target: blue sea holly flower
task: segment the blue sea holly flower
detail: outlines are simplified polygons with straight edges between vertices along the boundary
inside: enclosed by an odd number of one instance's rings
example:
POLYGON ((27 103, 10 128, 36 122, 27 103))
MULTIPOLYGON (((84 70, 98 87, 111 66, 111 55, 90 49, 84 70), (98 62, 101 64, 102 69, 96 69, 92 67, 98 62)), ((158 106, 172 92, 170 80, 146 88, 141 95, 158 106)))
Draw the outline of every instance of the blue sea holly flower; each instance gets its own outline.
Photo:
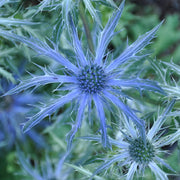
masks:
MULTIPOLYGON (((138 176, 144 176, 144 171, 148 166, 155 175, 156 179, 163 180, 168 180, 167 174, 157 165, 159 164, 174 172, 174 170, 161 158, 159 156, 164 150, 160 149, 164 146, 172 145, 174 143, 179 140, 180 136, 180 129, 177 129, 173 134, 164 135, 164 128, 162 127, 176 100, 172 100, 162 114, 158 115, 158 118, 154 122, 152 126, 146 133, 146 144, 144 144, 142 138, 134 125, 125 118, 121 118, 123 119, 124 128, 120 136, 117 140, 111 139, 109 140, 112 145, 116 147, 114 152, 110 154, 115 154, 110 158, 106 159, 104 163, 95 170, 93 176, 103 171, 108 169, 111 165, 115 164, 117 167, 117 161, 120 167, 124 166, 128 168, 128 171, 126 175, 126 180, 133 180, 134 175, 136 172, 138 176)), ((96 141, 102 140, 97 136, 93 136, 91 137, 81 137, 84 139, 96 141)))
MULTIPOLYGON (((27 140, 27 136, 28 137, 39 146, 43 147, 47 146, 42 136, 39 134, 34 130, 28 132, 25 136, 22 132, 19 125, 23 122, 25 121, 25 115, 28 111, 29 113, 30 107, 26 104, 31 103, 36 103, 39 99, 40 101, 40 96, 34 95, 35 94, 20 93, 22 94, 0 97, 0 148, 2 147, 8 149, 14 147, 12 146, 19 142, 24 142, 27 140)), ((3 92, 8 90, 12 88, 13 86, 12 84, 8 82, 5 78, 1 78, 0 83, 0 94, 1 96, 3 92)))
POLYGON ((33 180, 67 180, 71 179, 71 172, 73 171, 72 168, 68 168, 64 167, 64 161, 68 155, 67 151, 63 156, 62 154, 60 158, 57 162, 55 161, 54 161, 52 157, 50 157, 48 152, 45 153, 45 160, 43 160, 39 162, 36 158, 27 156, 25 154, 18 146, 17 148, 17 157, 19 160, 21 166, 21 170, 24 170, 24 180, 25 178, 28 179, 33 178, 33 180), (33 160, 34 165, 33 166, 31 162, 33 160))
POLYGON ((37 86, 53 83, 58 83, 62 84, 66 82, 67 88, 64 89, 70 91, 65 95, 55 99, 47 104, 46 106, 42 107, 38 113, 33 116, 24 124, 23 131, 26 132, 43 120, 45 117, 49 116, 65 104, 76 100, 78 106, 78 110, 76 119, 76 123, 72 125, 72 129, 67 137, 68 143, 68 147, 70 148, 73 139, 81 124, 86 106, 88 106, 90 111, 93 101, 100 121, 100 128, 102 135, 102 143, 104 147, 108 147, 109 145, 107 134, 107 130, 106 119, 104 109, 104 103, 111 103, 121 109, 123 113, 133 121, 139 129, 145 142, 145 128, 144 121, 138 118, 134 112, 126 105, 123 102, 120 98, 124 97, 123 93, 121 93, 120 88, 127 87, 136 88, 140 90, 148 90, 158 92, 163 94, 163 90, 153 81, 137 78, 127 78, 125 79, 118 75, 121 70, 120 66, 132 59, 135 61, 143 56, 136 55, 154 38, 156 32, 161 25, 157 26, 150 31, 140 37, 123 51, 118 57, 108 64, 104 63, 103 59, 105 56, 105 52, 110 41, 115 34, 114 31, 117 24, 121 16, 124 5, 124 0, 116 11, 115 11, 105 27, 100 33, 99 39, 95 55, 94 60, 91 60, 86 57, 77 34, 77 32, 73 21, 71 15, 69 15, 69 22, 71 30, 73 45, 76 56, 77 63, 75 64, 57 52, 57 48, 52 48, 46 43, 32 37, 30 38, 23 37, 0 29, 0 35, 8 39, 22 42, 26 44, 40 55, 46 56, 56 61, 61 65, 65 67, 67 71, 66 75, 60 75, 53 72, 50 72, 44 69, 45 74, 40 76, 34 76, 30 79, 23 81, 16 87, 5 94, 8 95, 20 92, 34 86, 39 87, 37 86))

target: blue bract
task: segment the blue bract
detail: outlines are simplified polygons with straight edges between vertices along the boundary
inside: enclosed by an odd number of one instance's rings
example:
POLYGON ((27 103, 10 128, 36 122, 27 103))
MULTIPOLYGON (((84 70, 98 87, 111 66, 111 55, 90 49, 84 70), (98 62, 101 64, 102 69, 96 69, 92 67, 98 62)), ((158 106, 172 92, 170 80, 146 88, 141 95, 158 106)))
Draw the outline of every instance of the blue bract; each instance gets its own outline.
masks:
POLYGON ((100 121, 100 128, 102 136, 102 143, 104 147, 110 146, 108 139, 106 120, 104 109, 104 103, 108 104, 109 103, 113 104, 118 108, 129 118, 134 122, 139 129, 143 140, 145 141, 145 128, 144 121, 138 118, 134 112, 120 99, 125 96, 121 93, 120 88, 125 87, 131 88, 136 88, 140 90, 148 90, 161 93, 165 93, 155 82, 138 78, 131 78, 127 77, 126 79, 122 78, 122 73, 119 75, 122 71, 121 66, 124 63, 128 63, 129 60, 138 60, 143 56, 138 56, 137 53, 141 51, 154 37, 156 32, 160 26, 160 24, 153 29, 140 37, 133 43, 126 48, 120 55, 120 56, 113 60, 109 64, 104 62, 105 52, 110 41, 115 34, 114 31, 117 24, 121 16, 124 5, 124 0, 116 11, 115 11, 105 27, 99 34, 98 44, 95 53, 94 60, 91 60, 86 57, 77 34, 77 32, 71 15, 69 13, 69 21, 73 43, 73 47, 77 58, 77 62, 75 65, 69 60, 58 53, 56 49, 53 49, 45 43, 32 37, 30 38, 23 37, 6 31, 0 30, 0 35, 11 40, 14 40, 22 42, 26 44, 40 55, 44 55, 58 62, 63 66, 64 66, 70 75, 59 75, 44 69, 45 74, 41 76, 33 76, 31 79, 23 81, 16 87, 5 94, 8 95, 20 92, 34 86, 38 86, 53 83, 66 83, 69 92, 64 96, 59 97, 48 103, 45 107, 41 107, 40 111, 29 119, 24 125, 23 130, 26 132, 36 125, 46 117, 49 116, 65 104, 75 100, 78 105, 78 110, 75 124, 73 124, 72 129, 67 137, 68 143, 68 148, 70 148, 74 137, 79 128, 80 128, 86 106, 90 109, 93 101, 100 121))

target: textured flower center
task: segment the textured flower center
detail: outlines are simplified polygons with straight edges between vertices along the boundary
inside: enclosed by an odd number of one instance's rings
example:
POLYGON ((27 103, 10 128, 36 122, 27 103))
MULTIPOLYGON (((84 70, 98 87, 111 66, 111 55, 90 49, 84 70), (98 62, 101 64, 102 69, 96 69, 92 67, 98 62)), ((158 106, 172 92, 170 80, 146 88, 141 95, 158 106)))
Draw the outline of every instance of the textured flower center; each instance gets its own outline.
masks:
POLYGON ((78 75, 77 79, 79 80, 79 86, 82 91, 88 93, 92 94, 100 92, 105 86, 106 78, 106 76, 103 70, 100 66, 95 65, 91 65, 91 66, 86 65, 79 75, 78 75))
POLYGON ((140 138, 133 140, 130 144, 129 148, 129 152, 132 159, 136 162, 140 164, 148 164, 151 160, 152 162, 152 160, 155 155, 155 153, 153 145, 148 141, 146 142, 146 146, 144 143, 142 139, 140 138))

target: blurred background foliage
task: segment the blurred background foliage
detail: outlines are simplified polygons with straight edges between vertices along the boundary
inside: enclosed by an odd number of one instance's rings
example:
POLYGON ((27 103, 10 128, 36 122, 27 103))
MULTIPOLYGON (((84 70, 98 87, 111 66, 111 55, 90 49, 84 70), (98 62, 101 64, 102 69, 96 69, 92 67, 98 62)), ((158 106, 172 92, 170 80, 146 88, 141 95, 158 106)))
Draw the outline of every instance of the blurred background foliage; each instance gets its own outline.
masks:
MULTIPOLYGON (((169 88, 177 86, 177 94, 171 96, 179 96, 180 73, 162 62, 172 62, 180 67, 180 0, 126 0, 126 4, 120 21, 115 31, 123 30, 115 36, 108 47, 109 51, 114 51, 116 57, 126 47, 127 37, 129 44, 136 40, 138 36, 145 33, 163 20, 164 22, 157 34, 157 38, 153 40, 153 43, 146 48, 146 53, 152 53, 150 58, 144 59, 143 62, 137 62, 136 66, 136 70, 131 69, 131 73, 137 74, 140 69, 143 69, 141 75, 146 78, 154 79, 160 82, 165 81, 169 88), (161 79, 152 67, 153 62, 157 68, 159 63, 163 64, 165 76, 171 76, 171 82, 166 82, 166 79, 161 79)), ((55 179, 55 172, 58 168, 58 162, 65 153, 66 149, 65 135, 70 129, 68 122, 72 119, 74 115, 71 111, 72 107, 68 105, 61 109, 53 116, 51 121, 47 118, 45 123, 38 129, 38 133, 43 136, 47 144, 43 147, 39 147, 35 145, 33 141, 29 139, 23 143, 17 142, 9 149, 0 146, 0 179, 5 180, 21 180, 40 179, 51 180, 55 179)), ((2 0, 0 3, 0 27, 7 30, 15 32, 20 35, 24 35, 28 36, 32 35, 41 39, 49 38, 48 43, 52 45, 50 40, 58 45, 59 49, 65 56, 72 53, 69 43, 68 32, 64 32, 62 28, 66 28, 66 21, 62 21, 66 13, 60 3, 65 1, 56 1, 53 5, 53 1, 27 0, 2 0)), ((0 37, 0 77, 13 84, 17 83, 17 79, 26 78, 29 76, 25 69, 29 72, 38 74, 42 73, 38 67, 31 62, 44 66, 49 66, 57 71, 61 72, 61 68, 57 68, 57 64, 43 57, 39 57, 32 51, 24 45, 19 43, 13 43, 0 37), (21 67, 21 74, 18 68, 21 67)), ((63 168, 60 180, 71 179, 87 179, 93 171, 100 163, 97 160, 94 164, 95 156, 100 159, 106 151, 99 145, 86 142, 77 139, 74 144, 74 149, 72 153, 68 158, 63 168), (84 167, 77 166, 84 163, 84 167), (94 157, 89 160, 90 155, 94 157)), ((88 9, 82 1, 80 5, 73 1, 73 11, 77 19, 79 35, 84 43, 86 49, 88 45, 93 53, 93 49, 91 43, 95 43, 94 37, 88 43, 87 39, 88 35, 88 31, 95 33, 96 29, 95 22, 104 27, 112 13, 114 8, 120 4, 120 0, 109 1, 101 0, 91 0, 94 9, 88 9), (97 9, 94 19, 91 17, 95 9, 97 9), (86 24, 88 29, 84 32, 84 27, 86 24), (86 19, 82 18, 86 15, 86 19), (78 12, 78 5, 80 8, 78 12)), ((170 147, 165 147, 171 155, 165 155, 168 163, 180 174, 180 148, 178 142, 170 147)), ((158 95, 147 94, 143 94, 144 103, 154 112, 158 105, 162 105, 163 100, 159 101, 158 95)), ((53 85, 47 85, 36 90, 36 94, 43 94, 50 98, 51 93, 56 87, 53 85)), ((79 135, 82 135, 87 133, 92 134, 91 130, 85 122, 79 135)), ((107 177, 108 180, 118 179, 117 174, 119 167, 113 167, 116 169, 109 169, 113 172, 114 176, 107 177)), ((167 122, 167 126, 178 127, 179 118, 167 122)), ((178 115, 180 108, 180 103, 177 101, 175 114, 178 115)), ((148 173, 145 179, 150 180, 154 178, 151 173, 148 173)), ((141 99, 142 97, 134 91, 134 98, 141 99)), ((179 180, 179 177, 170 176, 170 179, 179 180)), ((140 108, 145 113, 146 111, 141 103, 140 108)), ((0 86, 0 92, 3 93, 3 87, 0 86)), ((94 179, 104 179, 98 176, 94 179)), ((94 127, 98 131, 98 125, 94 127)), ((109 114, 109 118, 114 118, 109 114)), ((138 104, 133 105, 138 107, 138 104)), ((1 96, 0 100, 3 101, 1 96)))

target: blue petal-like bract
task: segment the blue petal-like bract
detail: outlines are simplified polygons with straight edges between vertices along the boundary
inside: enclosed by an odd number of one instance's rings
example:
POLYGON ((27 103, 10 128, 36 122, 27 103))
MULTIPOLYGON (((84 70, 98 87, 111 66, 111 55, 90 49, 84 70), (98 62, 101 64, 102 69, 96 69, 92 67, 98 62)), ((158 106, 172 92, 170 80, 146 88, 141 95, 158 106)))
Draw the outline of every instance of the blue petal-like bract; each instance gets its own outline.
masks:
POLYGON ((95 95, 94 94, 93 99, 95 103, 95 104, 98 114, 100 120, 100 124, 102 133, 102 143, 104 147, 110 147, 109 141, 108 139, 107 132, 106 127, 107 129, 106 124, 106 120, 104 111, 102 103, 99 97, 97 96, 99 95, 95 95))
POLYGON ((150 168, 157 178, 157 179, 164 180, 168 180, 167 174, 158 167, 156 163, 152 162, 150 162, 149 165, 150 168))
POLYGON ((145 90, 143 89, 150 91, 159 92, 157 93, 165 94, 165 93, 161 87, 157 85, 158 84, 154 81, 149 80, 145 79, 141 79, 137 78, 139 79, 124 80, 126 79, 112 79, 108 84, 113 86, 126 87, 132 87, 142 90, 140 89, 145 90))
POLYGON ((144 140, 145 138, 145 126, 144 121, 140 119, 134 114, 130 108, 120 101, 121 100, 117 98, 117 97, 110 93, 104 90, 103 92, 105 97, 108 99, 114 104, 121 109, 124 114, 128 117, 130 117, 132 121, 136 124, 140 131, 143 138, 144 140))
POLYGON ((41 111, 32 117, 25 123, 24 123, 23 127, 23 131, 26 132, 28 131, 33 127, 42 121, 45 117, 49 116, 59 108, 63 106, 65 104, 71 101, 78 96, 79 92, 76 90, 73 91, 62 97, 57 99, 56 101, 50 103, 50 105, 45 107, 41 109, 41 111))
POLYGON ((125 152, 119 155, 117 155, 113 157, 109 160, 101 165, 101 166, 97 168, 95 172, 93 173, 93 177, 94 176, 100 172, 104 170, 105 170, 110 167, 110 165, 116 162, 119 162, 125 158, 127 158, 129 156, 128 152, 125 152))
POLYGON ((133 180, 134 174, 136 172, 138 164, 135 162, 134 161, 131 165, 127 174, 127 178, 125 179, 129 180, 133 180))
POLYGON ((117 68, 117 67, 125 62, 130 59, 135 58, 135 55, 139 52, 146 46, 150 43, 150 41, 154 38, 155 34, 159 28, 161 26, 162 22, 160 24, 155 27, 150 31, 146 33, 145 34, 140 36, 137 40, 125 49, 121 55, 112 62, 110 63, 106 69, 107 72, 110 72, 117 68))
POLYGON ((164 112, 154 123, 151 129, 149 130, 148 135, 149 139, 151 140, 161 128, 164 123, 166 119, 166 115, 171 111, 175 103, 175 99, 173 99, 168 105, 164 111, 164 112))
POLYGON ((0 30, 0 35, 8 39, 17 41, 22 42, 29 46, 32 49, 41 55, 45 55, 60 63, 62 65, 66 67, 70 70, 76 73, 78 72, 78 68, 74 65, 68 60, 61 55, 55 50, 53 49, 45 43, 39 40, 40 39, 31 38, 29 39, 25 37, 21 36, 18 35, 13 33, 9 33, 8 31, 0 30))
POLYGON ((34 86, 38 87, 37 86, 45 85, 51 83, 64 83, 64 82, 68 83, 72 83, 76 82, 76 78, 74 77, 62 75, 50 74, 52 75, 35 76, 33 78, 22 81, 21 83, 14 88, 10 90, 6 93, 5 92, 4 96, 9 95, 15 94, 32 87, 34 86))
POLYGON ((112 38, 114 31, 115 28, 120 18, 124 7, 124 3, 125 1, 123 0, 123 1, 116 12, 114 13, 113 13, 112 17, 111 17, 106 25, 106 26, 102 32, 101 33, 98 45, 96 52, 95 63, 99 65, 101 65, 103 57, 105 53, 105 51, 109 43, 112 38))
MULTIPOLYGON (((120 148, 126 148, 130 145, 129 144, 123 141, 121 142, 118 141, 110 138, 109 141, 111 144, 116 146, 120 148)), ((101 142, 102 140, 102 138, 98 136, 83 136, 79 138, 82 139, 93 141, 96 141, 101 142)))
POLYGON ((168 169, 173 172, 175 172, 173 168, 162 159, 157 156, 157 157, 154 158, 160 163, 160 164, 164 166, 168 169))
POLYGON ((85 94, 83 94, 80 100, 80 104, 78 110, 76 120, 76 124, 73 125, 71 131, 69 132, 67 136, 67 140, 68 144, 67 149, 70 150, 72 145, 72 142, 76 133, 80 127, 82 122, 83 116, 84 111, 87 104, 88 98, 89 97, 85 94))
POLYGON ((66 152, 63 156, 59 161, 56 167, 55 175, 58 180, 58 177, 60 177, 62 170, 62 169, 64 162, 69 155, 69 152, 66 152))
POLYGON ((74 24, 74 23, 70 14, 69 13, 69 18, 70 26, 72 30, 72 34, 74 47, 76 51, 76 55, 77 54, 81 64, 84 66, 87 65, 86 57, 85 56, 83 52, 83 50, 81 46, 81 44, 78 37, 74 24))

